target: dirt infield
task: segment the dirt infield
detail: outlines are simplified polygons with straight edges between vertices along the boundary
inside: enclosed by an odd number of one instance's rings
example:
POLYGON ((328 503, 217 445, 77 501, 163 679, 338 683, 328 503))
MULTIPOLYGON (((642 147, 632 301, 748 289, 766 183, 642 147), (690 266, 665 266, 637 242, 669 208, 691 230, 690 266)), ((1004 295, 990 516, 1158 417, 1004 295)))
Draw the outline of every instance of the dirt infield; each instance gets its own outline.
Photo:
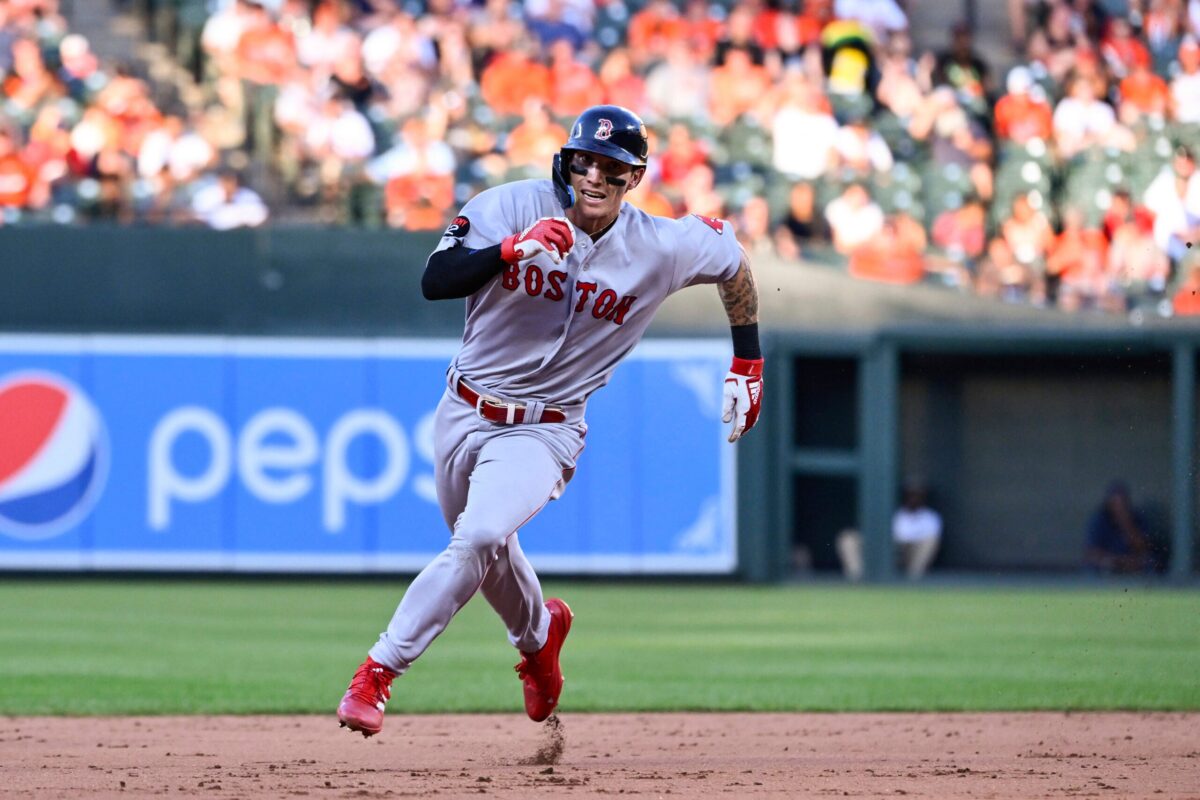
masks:
POLYGON ((383 734, 368 740, 339 728, 332 717, 0 718, 0 797, 129 797, 133 796, 374 798, 379 797, 576 797, 595 794, 688 797, 710 796, 999 798, 1084 797, 1200 798, 1200 714, 709 714, 567 715, 557 727, 533 724, 518 715, 390 716, 383 734))

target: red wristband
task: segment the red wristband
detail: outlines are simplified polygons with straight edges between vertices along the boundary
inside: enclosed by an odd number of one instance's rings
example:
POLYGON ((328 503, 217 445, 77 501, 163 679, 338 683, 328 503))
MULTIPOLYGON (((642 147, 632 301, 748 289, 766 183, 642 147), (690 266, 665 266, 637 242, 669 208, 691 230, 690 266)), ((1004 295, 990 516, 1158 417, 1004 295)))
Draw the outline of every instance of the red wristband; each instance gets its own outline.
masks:
POLYGON ((744 359, 734 356, 730 371, 736 374, 748 377, 757 377, 762 375, 764 363, 764 359, 744 359))

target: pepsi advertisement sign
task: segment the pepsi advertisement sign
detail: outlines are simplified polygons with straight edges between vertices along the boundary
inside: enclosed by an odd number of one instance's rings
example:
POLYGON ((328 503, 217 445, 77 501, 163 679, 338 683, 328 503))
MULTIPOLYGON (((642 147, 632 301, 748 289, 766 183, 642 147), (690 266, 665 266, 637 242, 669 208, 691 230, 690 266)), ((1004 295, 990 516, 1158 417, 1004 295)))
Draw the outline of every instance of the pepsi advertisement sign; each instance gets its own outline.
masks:
MULTIPOLYGON (((336 572, 417 571, 446 546, 450 534, 437 503, 434 476, 434 411, 446 388, 445 371, 459 343, 447 340, 344 340, 203 337, 23 336, 0 336, 0 569, 336 572)), ((537 569, 549 573, 729 573, 736 568, 734 449, 720 420, 721 389, 730 354, 722 342, 653 340, 642 343, 589 403, 587 445, 566 493, 520 530, 522 545, 537 569)))

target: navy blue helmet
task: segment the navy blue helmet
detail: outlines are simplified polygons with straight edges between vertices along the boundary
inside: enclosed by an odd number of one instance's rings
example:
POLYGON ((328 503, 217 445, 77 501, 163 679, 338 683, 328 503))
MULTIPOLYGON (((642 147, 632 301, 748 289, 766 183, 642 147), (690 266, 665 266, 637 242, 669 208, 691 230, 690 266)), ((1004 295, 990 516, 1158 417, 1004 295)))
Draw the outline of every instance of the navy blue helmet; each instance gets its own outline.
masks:
POLYGON ((648 139, 645 125, 635 113, 623 107, 611 105, 589 107, 578 118, 572 127, 570 137, 554 160, 553 171, 554 183, 564 210, 574 204, 574 192, 570 185, 569 172, 571 151, 584 151, 603 155, 635 167, 645 167, 648 154, 648 139))

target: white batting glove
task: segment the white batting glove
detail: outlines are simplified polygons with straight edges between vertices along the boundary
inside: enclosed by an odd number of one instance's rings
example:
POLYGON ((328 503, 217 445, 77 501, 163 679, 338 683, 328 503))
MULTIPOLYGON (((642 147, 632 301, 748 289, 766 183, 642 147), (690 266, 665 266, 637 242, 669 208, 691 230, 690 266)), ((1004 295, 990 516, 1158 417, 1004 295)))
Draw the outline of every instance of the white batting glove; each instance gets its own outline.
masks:
POLYGON ((764 359, 743 359, 734 357, 730 370, 724 382, 723 397, 723 422, 734 424, 728 439, 730 443, 735 442, 755 425, 760 415, 763 385, 762 375, 764 359))
POLYGON ((547 253, 555 265, 559 264, 573 246, 574 240, 572 227, 566 217, 545 217, 539 219, 520 233, 510 236, 501 242, 501 258, 509 264, 523 263, 542 253, 547 253))

